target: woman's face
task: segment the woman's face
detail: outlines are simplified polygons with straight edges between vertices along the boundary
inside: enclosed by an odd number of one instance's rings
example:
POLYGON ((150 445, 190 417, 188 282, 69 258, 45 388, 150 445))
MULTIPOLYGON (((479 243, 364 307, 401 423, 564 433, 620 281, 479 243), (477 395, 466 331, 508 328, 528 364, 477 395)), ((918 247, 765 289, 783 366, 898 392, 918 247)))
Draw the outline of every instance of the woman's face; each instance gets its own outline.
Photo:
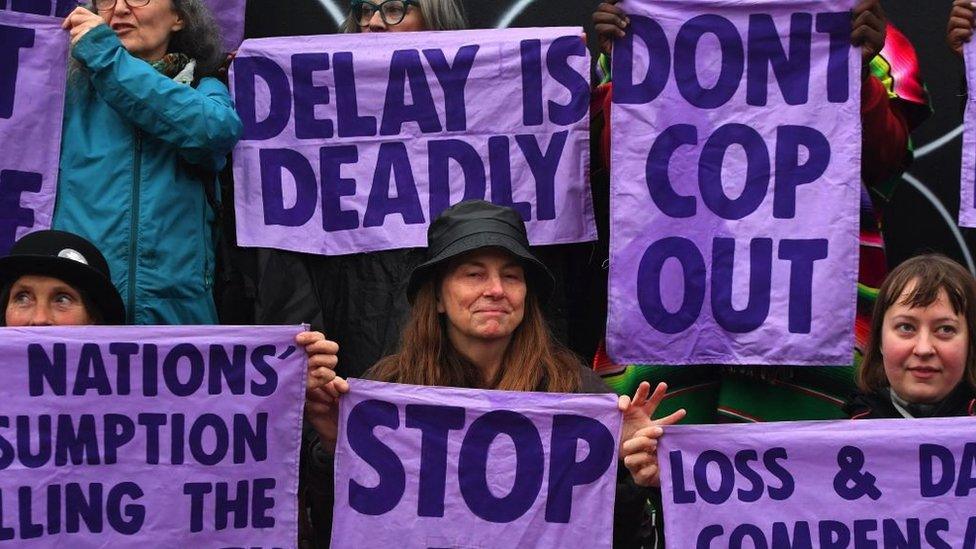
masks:
POLYGON ((129 7, 125 0, 117 0, 114 9, 99 12, 108 25, 113 29, 128 52, 137 57, 149 61, 157 61, 166 54, 171 35, 183 28, 183 21, 172 5, 171 0, 150 0, 147 5, 139 7, 129 7))
POLYGON ((451 262, 441 283, 437 306, 438 312, 446 314, 448 335, 459 351, 464 351, 465 342, 508 341, 523 319, 527 288, 523 267, 510 253, 494 248, 488 248, 468 253, 451 262))
POLYGON ((902 303, 913 289, 910 284, 896 302, 885 313, 882 327, 881 350, 886 377, 897 395, 910 403, 933 403, 943 400, 961 381, 966 367, 969 337, 968 328, 964 317, 954 312, 945 291, 940 289, 937 300, 927 307, 910 307, 902 303))
POLYGON ((25 275, 16 280, 11 287, 5 313, 6 326, 16 327, 31 326, 87 325, 93 323, 78 291, 68 284, 59 279, 36 275, 25 275))
MULTIPOLYGON (((360 27, 361 32, 411 32, 427 30, 425 21, 418 6, 396 2, 385 3, 382 9, 386 11, 388 20, 399 17, 399 12, 403 13, 403 20, 394 25, 388 25, 384 22, 379 9, 374 10, 367 26, 360 27)), ((381 0, 374 0, 375 5, 380 5, 381 0)), ((368 5, 363 9, 370 9, 368 5)))

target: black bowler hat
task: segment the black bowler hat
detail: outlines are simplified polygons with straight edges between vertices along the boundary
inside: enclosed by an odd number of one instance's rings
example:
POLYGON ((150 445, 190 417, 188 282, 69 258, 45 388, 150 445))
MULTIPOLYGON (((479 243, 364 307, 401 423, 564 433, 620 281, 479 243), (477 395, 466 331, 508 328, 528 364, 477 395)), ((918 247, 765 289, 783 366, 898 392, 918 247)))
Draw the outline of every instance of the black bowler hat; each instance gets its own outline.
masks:
POLYGON ((471 251, 489 247, 501 248, 517 257, 521 261, 531 288, 542 302, 547 300, 553 289, 554 279, 547 267, 531 253, 525 227, 521 217, 514 209, 497 205, 481 200, 467 200, 445 210, 428 228, 428 243, 426 261, 415 268, 411 273, 407 289, 408 300, 412 303, 421 284, 442 264, 457 256, 471 251))
MULTIPOLYGON (((56 278, 83 292, 91 301, 88 305, 98 309, 105 323, 109 325, 121 325, 125 323, 125 312, 123 302, 119 293, 112 283, 109 267, 104 257, 94 245, 80 236, 63 231, 45 230, 27 234, 14 244, 9 255, 0 259, 0 286, 11 284, 23 275, 36 275, 56 278)), ((7 304, 0 304, 1 309, 7 304)))

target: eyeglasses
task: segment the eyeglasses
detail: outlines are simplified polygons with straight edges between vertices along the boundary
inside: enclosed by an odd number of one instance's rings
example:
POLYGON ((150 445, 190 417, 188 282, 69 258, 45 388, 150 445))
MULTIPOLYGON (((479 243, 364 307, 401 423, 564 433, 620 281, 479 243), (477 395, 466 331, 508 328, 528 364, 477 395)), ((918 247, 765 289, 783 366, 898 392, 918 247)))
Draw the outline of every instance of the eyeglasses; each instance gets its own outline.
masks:
POLYGON ((384 0, 378 4, 372 2, 367 0, 353 0, 352 5, 352 14, 359 27, 368 27, 373 16, 378 11, 382 20, 385 24, 390 26, 399 24, 405 18, 409 5, 420 6, 416 0, 384 0))
MULTIPOLYGON (((95 0, 94 5, 98 11, 109 11, 114 9, 119 0, 95 0)), ((130 8, 144 7, 151 1, 149 0, 121 0, 130 8)))

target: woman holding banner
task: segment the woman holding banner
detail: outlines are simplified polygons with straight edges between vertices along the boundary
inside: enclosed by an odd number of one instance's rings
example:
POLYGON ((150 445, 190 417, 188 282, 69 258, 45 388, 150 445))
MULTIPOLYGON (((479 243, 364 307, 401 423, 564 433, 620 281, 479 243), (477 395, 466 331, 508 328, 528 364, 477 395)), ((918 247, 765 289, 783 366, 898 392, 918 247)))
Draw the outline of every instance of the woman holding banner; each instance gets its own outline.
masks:
POLYGON ((858 375, 859 392, 845 408, 853 419, 976 416, 976 341, 972 331, 976 325, 976 281, 966 269, 943 255, 929 254, 907 260, 892 271, 880 288, 872 318, 868 347, 858 375))
MULTIPOLYGON (((574 393, 610 393, 597 376, 551 337, 539 307, 553 291, 553 274, 530 252, 524 225, 517 211, 482 201, 465 201, 446 210, 428 229, 428 246, 424 260, 411 273, 406 293, 412 305, 410 317, 402 333, 399 351, 379 361, 364 377, 381 381, 420 385, 488 389, 574 393)), ((331 458, 337 435, 337 400, 349 387, 341 377, 327 383, 311 383, 306 402, 306 417, 318 436, 305 450, 306 464, 314 478, 308 478, 314 513, 326 516, 331 508, 331 458)), ((661 426, 678 422, 685 413, 681 410, 653 423, 650 418, 667 388, 661 383, 651 396, 649 384, 640 385, 633 400, 621 396, 619 405, 624 415, 623 442, 639 435, 655 440, 661 433, 661 426)), ((615 547, 631 546, 636 538, 643 511, 644 494, 629 479, 618 486, 615 508, 615 547)), ((638 481, 657 473, 653 453, 644 448, 639 452, 627 452, 638 481)))
POLYGON ((71 36, 72 55, 77 62, 70 77, 65 105, 60 172, 53 227, 82 235, 104 250, 115 284, 124 298, 129 324, 211 324, 217 321, 211 290, 214 278, 214 237, 215 177, 242 130, 227 89, 214 75, 224 59, 219 30, 201 0, 95 0, 95 12, 78 7, 62 23, 71 36))
MULTIPOLYGON (((891 196, 898 176, 911 162, 909 135, 929 114, 927 95, 919 77, 917 60, 913 47, 903 35, 889 24, 878 0, 860 0, 852 12, 851 44, 861 47, 862 69, 861 115, 863 131, 860 256, 855 333, 858 352, 850 365, 838 367, 767 367, 698 365, 677 367, 660 365, 614 364, 602 348, 593 361, 598 372, 620 394, 626 394, 643 381, 666 381, 672 390, 659 410, 662 414, 681 406, 686 409, 691 423, 739 422, 844 418, 843 402, 854 388, 855 366, 863 349, 875 290, 884 278, 886 264, 877 208, 891 196)), ((610 149, 610 116, 613 89, 608 55, 603 55, 599 64, 605 78, 594 92, 591 108, 592 127, 597 150, 592 165, 594 187, 608 186, 610 149)), ((602 51, 609 55, 613 39, 625 36, 630 22, 625 12, 613 1, 605 1, 596 10, 593 17, 602 51)))
POLYGON ((954 0, 947 25, 947 30, 946 41, 951 50, 960 57, 963 55, 963 46, 972 39, 974 22, 974 10, 973 3, 969 0, 954 0))
MULTIPOLYGON (((878 208, 891 197, 900 173, 912 162, 909 135, 930 113, 927 94, 921 81, 914 49, 905 36, 889 24, 878 0, 861 0, 853 11, 851 43, 862 48, 863 71, 861 114, 863 128, 860 257, 855 334, 858 357, 866 345, 865 339, 875 292, 885 275, 886 265, 878 208)), ((666 402, 664 408, 685 407, 691 420, 699 423, 844 418, 843 403, 854 387, 854 366, 829 368, 749 367, 614 365, 602 349, 593 362, 605 380, 620 393, 625 394, 643 380, 666 381, 678 395, 666 402)), ((612 93, 608 59, 605 55, 600 62, 606 76, 595 92, 591 109, 600 152, 594 159, 594 174, 602 169, 607 177, 610 148, 609 115, 612 93)), ((613 2, 603 2, 592 16, 603 51, 608 54, 613 38, 624 35, 629 22, 625 13, 613 2)))

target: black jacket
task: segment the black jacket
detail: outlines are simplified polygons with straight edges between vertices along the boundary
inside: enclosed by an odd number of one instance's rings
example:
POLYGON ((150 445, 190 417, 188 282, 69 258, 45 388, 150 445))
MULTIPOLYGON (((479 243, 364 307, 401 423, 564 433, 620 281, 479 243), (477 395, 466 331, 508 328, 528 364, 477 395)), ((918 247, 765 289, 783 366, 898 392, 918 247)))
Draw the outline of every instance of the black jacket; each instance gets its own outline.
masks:
MULTIPOLYGON (((425 248, 410 248, 334 256, 318 256, 278 250, 261 250, 257 253, 254 268, 257 272, 254 320, 256 324, 294 324, 307 323, 341 345, 342 350, 336 372, 343 377, 362 377, 366 370, 383 357, 396 352, 401 331, 411 311, 405 290, 412 269, 425 260, 425 248)), ((532 247, 533 252, 550 269, 556 280, 552 296, 543 306, 543 312, 554 337, 587 361, 595 352, 605 320, 605 280, 592 243, 532 247)))
MULTIPOLYGON (((887 391, 870 394, 859 392, 854 394, 845 406, 845 410, 852 419, 874 419, 897 418, 903 417, 894 406, 887 391)), ((961 382, 935 409, 928 417, 948 417, 971 416, 976 415, 976 394, 967 383, 961 382)))

